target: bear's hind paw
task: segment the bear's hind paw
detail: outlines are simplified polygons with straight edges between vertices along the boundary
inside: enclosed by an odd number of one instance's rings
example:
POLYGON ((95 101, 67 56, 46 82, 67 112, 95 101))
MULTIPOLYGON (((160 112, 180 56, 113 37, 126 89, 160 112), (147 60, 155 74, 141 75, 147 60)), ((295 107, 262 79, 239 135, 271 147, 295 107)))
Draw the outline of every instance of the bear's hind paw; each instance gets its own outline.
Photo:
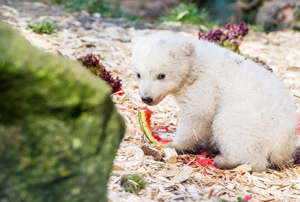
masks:
POLYGON ((238 166, 240 164, 235 161, 229 159, 221 155, 217 155, 214 159, 214 164, 220 169, 232 169, 238 166))

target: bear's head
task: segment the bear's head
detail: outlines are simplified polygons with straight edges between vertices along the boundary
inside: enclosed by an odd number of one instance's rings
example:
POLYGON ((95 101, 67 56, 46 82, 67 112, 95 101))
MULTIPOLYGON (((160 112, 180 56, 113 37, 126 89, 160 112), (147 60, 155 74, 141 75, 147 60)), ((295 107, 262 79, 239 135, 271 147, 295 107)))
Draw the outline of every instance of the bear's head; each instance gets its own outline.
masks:
POLYGON ((192 72, 192 65, 193 61, 192 58, 195 57, 195 48, 193 43, 189 40, 181 36, 170 34, 153 34, 146 36, 133 38, 132 41, 133 48, 132 55, 132 68, 138 79, 139 91, 142 101, 149 105, 153 105, 157 104, 165 98, 169 94, 176 94, 181 88, 190 79, 188 78, 192 72))

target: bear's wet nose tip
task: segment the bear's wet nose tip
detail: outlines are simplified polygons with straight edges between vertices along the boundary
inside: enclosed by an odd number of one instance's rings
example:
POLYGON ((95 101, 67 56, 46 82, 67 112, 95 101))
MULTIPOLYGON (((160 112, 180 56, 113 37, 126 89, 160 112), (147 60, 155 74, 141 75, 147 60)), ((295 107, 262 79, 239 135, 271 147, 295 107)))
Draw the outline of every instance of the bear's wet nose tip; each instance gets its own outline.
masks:
POLYGON ((150 97, 142 97, 142 101, 147 104, 151 104, 153 101, 154 100, 150 97))

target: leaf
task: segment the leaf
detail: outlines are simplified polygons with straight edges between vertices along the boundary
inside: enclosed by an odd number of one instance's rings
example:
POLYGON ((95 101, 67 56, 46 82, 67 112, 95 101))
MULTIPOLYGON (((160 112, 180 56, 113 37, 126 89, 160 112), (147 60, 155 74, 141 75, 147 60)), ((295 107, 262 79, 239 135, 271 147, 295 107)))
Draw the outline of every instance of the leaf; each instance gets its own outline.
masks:
POLYGON ((145 146, 142 146, 141 148, 145 155, 150 156, 152 156, 153 157, 155 161, 163 161, 163 159, 161 155, 158 151, 152 149, 145 146))

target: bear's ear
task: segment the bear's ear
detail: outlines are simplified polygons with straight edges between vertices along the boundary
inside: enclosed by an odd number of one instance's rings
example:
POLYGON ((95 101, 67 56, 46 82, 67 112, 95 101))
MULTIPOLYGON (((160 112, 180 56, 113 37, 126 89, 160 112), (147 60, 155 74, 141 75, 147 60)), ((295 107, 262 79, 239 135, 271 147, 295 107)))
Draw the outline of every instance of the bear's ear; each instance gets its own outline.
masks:
POLYGON ((133 46, 143 37, 139 36, 136 36, 132 38, 131 41, 132 46, 133 46))
POLYGON ((182 51, 188 56, 189 56, 194 52, 194 48, 196 48, 193 46, 195 45, 190 42, 184 42, 181 46, 181 51, 182 51))

